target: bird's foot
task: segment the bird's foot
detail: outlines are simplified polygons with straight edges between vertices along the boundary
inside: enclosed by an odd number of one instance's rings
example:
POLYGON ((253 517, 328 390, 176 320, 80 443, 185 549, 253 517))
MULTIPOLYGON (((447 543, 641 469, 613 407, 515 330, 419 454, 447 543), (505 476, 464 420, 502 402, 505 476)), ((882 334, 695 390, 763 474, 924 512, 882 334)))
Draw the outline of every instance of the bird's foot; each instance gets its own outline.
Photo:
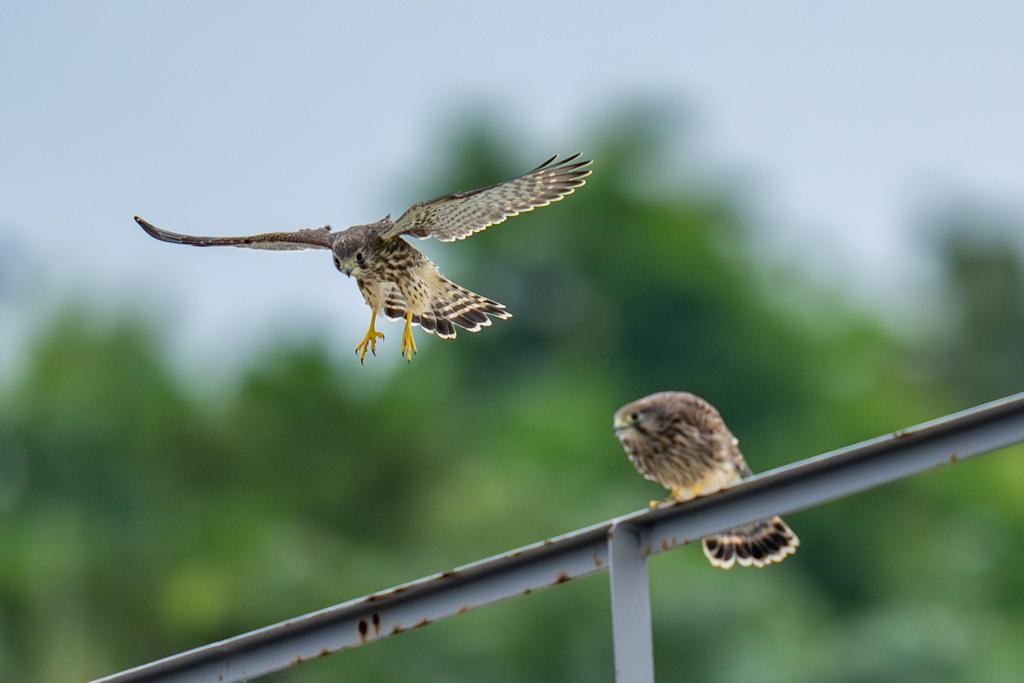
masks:
POLYGON ((375 331, 372 325, 370 329, 367 333, 363 341, 356 347, 355 352, 360 355, 360 362, 362 364, 368 349, 375 357, 375 346, 377 338, 384 339, 384 334, 375 331))
POLYGON ((703 489, 703 483, 699 483, 692 487, 678 486, 673 487, 667 501, 672 501, 685 502, 697 497, 703 489))
POLYGON ((375 322, 377 314, 377 310, 373 309, 371 313, 371 323, 368 331, 365 336, 363 341, 357 346, 355 351, 360 357, 361 365, 368 349, 376 356, 375 349, 376 341, 378 337, 382 340, 384 339, 384 334, 375 331, 375 322))
POLYGON ((411 324, 407 319, 407 323, 403 337, 402 354, 410 364, 412 357, 417 351, 411 328, 411 324))

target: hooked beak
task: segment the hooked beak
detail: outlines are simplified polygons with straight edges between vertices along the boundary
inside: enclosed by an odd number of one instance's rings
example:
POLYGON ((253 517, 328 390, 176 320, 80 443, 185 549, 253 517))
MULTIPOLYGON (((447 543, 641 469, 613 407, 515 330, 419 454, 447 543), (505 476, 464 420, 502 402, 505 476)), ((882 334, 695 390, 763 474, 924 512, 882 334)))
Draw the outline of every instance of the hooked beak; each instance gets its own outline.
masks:
POLYGON ((625 418, 615 418, 613 423, 614 427, 614 431, 617 433, 622 430, 629 428, 630 424, 625 418))
POLYGON ((354 265, 349 265, 346 267, 342 265, 342 262, 336 254, 334 257, 334 264, 337 270, 347 276, 351 277, 354 265))

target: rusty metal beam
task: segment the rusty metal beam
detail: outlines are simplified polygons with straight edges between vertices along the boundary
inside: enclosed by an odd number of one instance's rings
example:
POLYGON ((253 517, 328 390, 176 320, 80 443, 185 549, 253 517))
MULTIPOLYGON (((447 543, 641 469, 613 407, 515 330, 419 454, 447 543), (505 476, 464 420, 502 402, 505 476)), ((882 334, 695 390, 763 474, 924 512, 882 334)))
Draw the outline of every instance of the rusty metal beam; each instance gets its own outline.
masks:
POLYGON ((613 625, 619 681, 646 681, 647 656, 633 657, 619 640, 645 628, 648 643, 650 638, 649 601, 646 584, 646 557, 767 516, 805 509, 931 469, 1024 441, 1024 393, 761 474, 716 493, 687 503, 644 510, 484 560, 119 673, 100 679, 96 683, 229 683, 249 680, 314 658, 355 647, 473 609, 607 569, 610 555, 619 565, 612 583, 619 596, 613 595, 613 625), (638 583, 630 587, 618 580, 627 578, 638 583))

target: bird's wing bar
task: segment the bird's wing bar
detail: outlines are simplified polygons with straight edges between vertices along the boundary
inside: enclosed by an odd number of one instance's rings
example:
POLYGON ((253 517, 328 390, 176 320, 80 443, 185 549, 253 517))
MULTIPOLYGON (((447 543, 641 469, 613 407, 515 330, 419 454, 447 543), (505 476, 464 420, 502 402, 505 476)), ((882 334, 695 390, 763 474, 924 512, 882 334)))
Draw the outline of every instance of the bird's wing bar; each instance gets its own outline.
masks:
POLYGON ((556 155, 525 175, 484 188, 447 195, 414 205, 401 216, 395 224, 380 236, 385 240, 405 234, 420 238, 436 237, 440 241, 454 241, 503 221, 509 217, 547 205, 571 193, 577 188, 585 184, 584 178, 592 173, 586 168, 592 161, 576 161, 581 154, 576 154, 558 162, 556 155))
POLYGON ((332 234, 329 226, 316 229, 306 229, 295 232, 269 233, 239 237, 205 237, 180 234, 163 230, 136 216, 135 220, 152 237, 165 242, 198 246, 231 246, 270 250, 330 249, 332 245, 332 234))

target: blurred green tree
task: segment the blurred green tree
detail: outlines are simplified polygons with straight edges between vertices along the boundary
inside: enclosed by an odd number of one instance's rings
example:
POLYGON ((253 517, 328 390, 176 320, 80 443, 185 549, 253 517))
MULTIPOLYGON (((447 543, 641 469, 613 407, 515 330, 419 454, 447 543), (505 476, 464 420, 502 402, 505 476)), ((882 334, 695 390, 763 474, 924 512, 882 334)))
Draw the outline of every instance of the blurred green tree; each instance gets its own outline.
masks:
MULTIPOLYGON (((694 390, 720 407, 755 470, 764 470, 1020 389, 1022 273, 1019 256, 982 250, 967 237, 946 252, 947 267, 965 307, 946 350, 959 370, 945 375, 919 373, 917 359, 937 348, 925 340, 909 348, 881 325, 822 293, 803 292, 797 312, 748 241, 748 220, 729 191, 672 181, 662 154, 669 131, 664 113, 633 113, 594 136, 595 172, 587 186, 567 200, 451 246, 444 270, 458 281, 508 304, 515 318, 453 343, 427 340, 417 361, 372 391, 352 360, 337 361, 316 343, 271 349, 233 387, 200 397, 175 376, 149 322, 95 325, 84 312, 65 312, 41 337, 17 382, 4 389, 0 426, 0 679, 32 682, 94 678, 637 509, 664 492, 635 474, 610 432, 611 415, 619 405, 656 390, 694 390)), ((766 570, 715 571, 692 549, 661 555, 651 564, 658 680, 901 681, 1017 680, 1024 672, 1024 579, 1016 569, 1024 558, 1024 463, 1018 448, 788 518, 804 542, 798 555, 766 570)), ((266 680, 612 680, 607 578, 595 578, 532 595, 272 676, 266 680)), ((500 132, 483 121, 461 128, 449 170, 432 188, 437 194, 505 179, 529 166, 500 132)))
POLYGON ((1020 391, 1024 385, 1024 263, 1010 235, 1024 233, 1024 225, 997 224, 981 215, 963 213, 950 218, 936 230, 945 236, 940 247, 943 260, 947 265, 946 274, 953 328, 951 337, 939 351, 936 366, 942 379, 954 385, 965 401, 977 404, 1020 391))

